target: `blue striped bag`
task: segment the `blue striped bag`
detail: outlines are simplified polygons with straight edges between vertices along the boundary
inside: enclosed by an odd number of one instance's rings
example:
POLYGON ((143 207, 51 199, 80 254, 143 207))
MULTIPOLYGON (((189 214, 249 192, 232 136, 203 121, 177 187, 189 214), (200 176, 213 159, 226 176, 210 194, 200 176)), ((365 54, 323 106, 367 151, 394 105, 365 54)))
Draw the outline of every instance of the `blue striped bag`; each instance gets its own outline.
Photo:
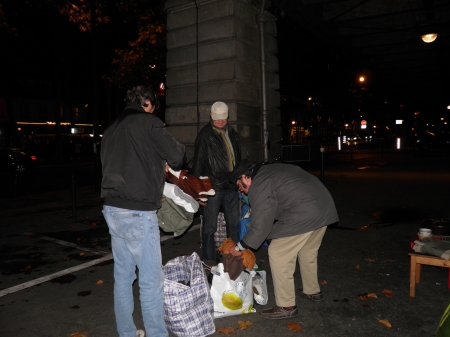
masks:
POLYGON ((189 337, 193 336, 200 337, 207 336, 215 333, 214 314, 214 303, 211 297, 209 284, 208 284, 202 263, 198 254, 194 252, 189 256, 181 256, 167 262, 163 267, 165 277, 164 284, 164 316, 167 329, 175 335, 179 337, 189 337))

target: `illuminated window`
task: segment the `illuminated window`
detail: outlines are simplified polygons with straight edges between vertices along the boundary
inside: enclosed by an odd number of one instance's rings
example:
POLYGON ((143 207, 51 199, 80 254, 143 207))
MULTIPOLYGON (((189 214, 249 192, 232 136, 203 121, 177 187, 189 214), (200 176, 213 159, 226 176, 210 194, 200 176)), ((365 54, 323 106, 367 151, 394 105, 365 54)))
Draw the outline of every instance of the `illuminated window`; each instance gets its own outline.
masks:
POLYGON ((79 110, 76 106, 76 108, 73 108, 73 113, 75 121, 78 122, 79 120, 79 110))

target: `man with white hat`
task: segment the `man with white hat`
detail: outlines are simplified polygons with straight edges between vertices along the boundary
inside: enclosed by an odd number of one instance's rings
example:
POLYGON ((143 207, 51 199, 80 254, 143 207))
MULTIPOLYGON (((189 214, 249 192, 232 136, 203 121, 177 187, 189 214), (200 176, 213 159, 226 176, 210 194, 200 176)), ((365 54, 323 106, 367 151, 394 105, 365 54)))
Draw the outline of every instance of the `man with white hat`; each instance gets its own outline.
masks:
POLYGON ((234 242, 239 242, 239 232, 238 228, 239 214, 239 198, 237 189, 235 184, 229 182, 229 177, 234 168, 241 160, 241 156, 239 138, 237 133, 228 123, 228 106, 223 102, 218 101, 212 105, 210 114, 211 120, 198 134, 195 143, 195 152, 192 173, 197 176, 207 176, 211 179, 216 195, 209 198, 206 204, 201 203, 204 207, 203 214, 204 218, 202 240, 202 259, 207 265, 212 266, 216 264, 216 251, 214 239, 214 234, 217 229, 217 217, 222 207, 227 227, 227 237, 231 238, 234 242))

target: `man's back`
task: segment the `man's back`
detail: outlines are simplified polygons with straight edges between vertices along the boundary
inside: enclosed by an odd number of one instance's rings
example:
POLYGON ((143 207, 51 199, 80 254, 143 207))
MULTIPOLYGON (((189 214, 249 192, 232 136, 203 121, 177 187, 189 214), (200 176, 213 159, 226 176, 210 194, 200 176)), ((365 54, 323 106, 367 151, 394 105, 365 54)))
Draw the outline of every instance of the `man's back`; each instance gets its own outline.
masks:
POLYGON ((179 169, 183 163, 185 146, 176 141, 166 130, 163 124, 156 116, 131 108, 127 108, 107 129, 104 133, 102 143, 101 157, 103 167, 102 196, 105 200, 105 204, 121 207, 116 203, 120 202, 123 208, 146 210, 155 210, 160 207, 163 186, 166 160, 172 168, 179 169))
MULTIPOLYGON (((252 180, 252 184, 249 190, 249 198, 252 208, 252 225, 265 227, 261 233, 265 232, 269 239, 293 236, 311 231, 338 221, 338 217, 333 199, 328 191, 318 178, 296 166, 287 164, 263 165, 252 180), (277 221, 272 228, 273 220, 277 221)), ((262 233, 261 238, 257 237, 257 241, 266 239, 262 233)), ((254 232, 259 232, 256 227, 254 232)))

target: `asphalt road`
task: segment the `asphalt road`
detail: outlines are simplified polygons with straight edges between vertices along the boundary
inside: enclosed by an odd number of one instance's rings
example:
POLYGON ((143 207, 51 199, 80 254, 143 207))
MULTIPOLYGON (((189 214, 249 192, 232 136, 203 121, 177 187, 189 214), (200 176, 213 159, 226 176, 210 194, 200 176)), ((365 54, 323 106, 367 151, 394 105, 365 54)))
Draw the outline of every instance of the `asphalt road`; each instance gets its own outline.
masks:
MULTIPOLYGON (((325 184, 334 198, 340 219, 339 229, 328 230, 319 253, 319 277, 325 301, 317 303, 297 297, 300 315, 292 320, 266 320, 255 314, 215 319, 216 328, 238 327, 238 320, 250 320, 253 324, 246 330, 236 330, 235 336, 249 337, 274 336, 374 336, 432 336, 448 303, 450 291, 447 286, 448 270, 434 267, 423 267, 421 282, 416 288, 416 298, 409 297, 409 244, 425 218, 450 218, 450 159, 446 153, 434 152, 423 153, 355 151, 351 152, 330 153, 325 164, 325 184), (292 321, 303 327, 301 332, 290 331, 285 324, 292 321), (378 296, 362 301, 358 295, 374 293, 378 296), (380 324, 378 319, 387 320, 392 324, 392 329, 380 324), (383 289, 394 293, 391 298, 382 294, 383 289)), ((55 337, 67 336, 79 332, 88 337, 116 336, 113 308, 113 273, 108 230, 101 213, 101 199, 91 186, 77 188, 76 217, 73 217, 70 190, 65 189, 2 199, 0 211, 0 336, 55 337)), ((162 238, 161 245, 164 263, 177 256, 200 252, 198 228, 176 239, 169 235, 162 238)), ((273 290, 266 249, 260 249, 256 254, 258 263, 268 270, 269 306, 274 305, 273 290)), ((137 283, 135 289, 135 322, 142 329, 137 283)), ((304 163, 303 167, 320 177, 320 163, 304 163)), ((295 275, 296 287, 302 287, 298 271, 295 275)), ((224 336, 217 331, 213 336, 224 336)))
POLYGON ((94 164, 91 162, 76 162, 72 163, 68 162, 57 165, 43 162, 37 168, 28 170, 23 173, 18 174, 6 173, 0 174, 0 199, 7 198, 11 198, 33 194, 38 194, 58 190, 71 189, 73 184, 76 188, 93 185, 95 177, 94 170, 94 164))

